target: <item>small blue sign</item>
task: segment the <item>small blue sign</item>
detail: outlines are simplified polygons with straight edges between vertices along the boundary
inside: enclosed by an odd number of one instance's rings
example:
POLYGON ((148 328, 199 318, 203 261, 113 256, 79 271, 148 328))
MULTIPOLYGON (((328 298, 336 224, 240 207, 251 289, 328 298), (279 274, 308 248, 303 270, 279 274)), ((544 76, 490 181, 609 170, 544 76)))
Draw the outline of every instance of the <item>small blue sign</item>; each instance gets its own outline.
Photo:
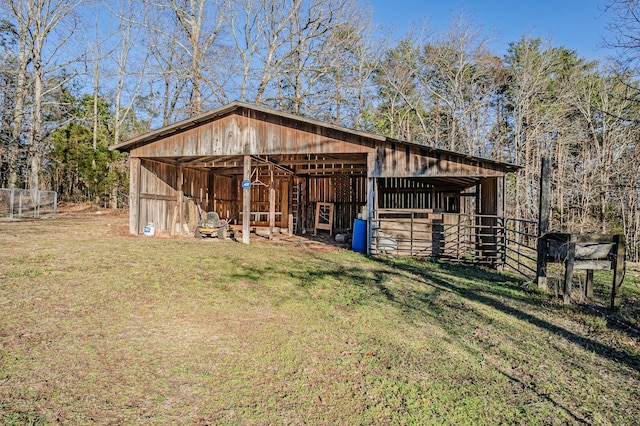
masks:
POLYGON ((251 184, 250 180, 243 180, 242 183, 242 188, 245 189, 249 189, 251 188, 251 184))

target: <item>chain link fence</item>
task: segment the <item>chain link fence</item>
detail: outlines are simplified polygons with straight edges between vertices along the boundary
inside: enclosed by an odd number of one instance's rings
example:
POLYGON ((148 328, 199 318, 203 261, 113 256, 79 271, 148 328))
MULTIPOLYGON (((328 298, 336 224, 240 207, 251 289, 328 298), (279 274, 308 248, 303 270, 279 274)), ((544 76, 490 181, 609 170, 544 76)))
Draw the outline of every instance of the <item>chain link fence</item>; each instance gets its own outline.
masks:
POLYGON ((20 189, 10 189, 0 188, 0 218, 10 218, 14 219, 33 218, 55 218, 57 207, 57 192, 53 191, 30 190, 20 189))

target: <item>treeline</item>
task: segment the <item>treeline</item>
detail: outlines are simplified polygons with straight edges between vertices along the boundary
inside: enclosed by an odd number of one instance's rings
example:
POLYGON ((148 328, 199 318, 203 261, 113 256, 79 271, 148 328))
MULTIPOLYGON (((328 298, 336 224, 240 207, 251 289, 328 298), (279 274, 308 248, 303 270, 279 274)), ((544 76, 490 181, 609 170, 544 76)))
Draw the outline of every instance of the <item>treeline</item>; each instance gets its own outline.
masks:
MULTIPOLYGON (((631 258, 638 261, 640 240, 640 149, 638 145, 640 106, 638 75, 630 65, 614 61, 589 61, 576 52, 539 39, 524 37, 509 44, 506 52, 491 51, 488 32, 459 16, 444 33, 419 25, 395 42, 373 23, 367 5, 354 0, 119 0, 102 3, 73 0, 0 0, 3 14, 0 23, 0 186, 55 189, 62 199, 95 201, 114 206, 127 201, 127 160, 106 146, 237 99, 383 135, 518 164, 524 167, 508 181, 509 216, 536 220, 540 158, 549 156, 553 165, 552 188, 553 226, 554 230, 624 232, 632 248, 631 258)), ((623 0, 610 2, 614 15, 611 40, 627 53, 640 51, 633 43, 639 24, 628 16, 640 16, 638 3, 623 0)))

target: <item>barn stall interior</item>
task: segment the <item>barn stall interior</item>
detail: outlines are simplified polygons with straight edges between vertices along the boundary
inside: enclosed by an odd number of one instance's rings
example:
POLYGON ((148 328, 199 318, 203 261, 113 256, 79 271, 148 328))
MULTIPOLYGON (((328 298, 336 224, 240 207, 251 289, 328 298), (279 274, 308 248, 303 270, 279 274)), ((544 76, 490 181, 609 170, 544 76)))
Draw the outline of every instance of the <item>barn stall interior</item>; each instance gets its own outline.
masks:
POLYGON ((111 147, 130 154, 130 233, 139 234, 147 223, 153 222, 156 231, 177 234, 192 234, 201 212, 214 211, 230 222, 232 230, 241 235, 243 242, 249 242, 249 232, 257 232, 269 235, 284 233, 297 235, 351 233, 357 228, 365 230, 353 238, 362 238, 367 253, 444 258, 492 264, 501 263, 500 243, 504 213, 504 180, 506 173, 517 171, 517 166, 437 149, 332 125, 290 114, 238 102, 234 102, 201 115, 160 129, 111 147))

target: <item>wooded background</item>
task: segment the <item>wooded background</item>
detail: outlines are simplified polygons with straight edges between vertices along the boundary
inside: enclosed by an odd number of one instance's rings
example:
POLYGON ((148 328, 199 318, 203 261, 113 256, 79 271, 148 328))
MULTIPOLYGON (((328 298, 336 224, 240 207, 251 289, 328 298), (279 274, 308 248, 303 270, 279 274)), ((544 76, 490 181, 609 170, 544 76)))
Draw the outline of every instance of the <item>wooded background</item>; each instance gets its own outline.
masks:
POLYGON ((640 154, 639 137, 640 99, 638 73, 640 49, 640 0, 614 0, 602 4, 613 16, 604 43, 620 52, 618 57, 600 61, 588 61, 577 52, 544 40, 525 37, 512 41, 506 52, 491 52, 488 32, 462 15, 452 21, 448 31, 440 32, 423 25, 411 29, 396 43, 371 21, 371 8, 356 0, 111 0, 106 2, 74 0, 0 0, 0 186, 57 190, 61 200, 90 201, 114 207, 127 203, 128 184, 126 156, 108 150, 109 145, 237 99, 361 130, 521 165, 523 169, 508 179, 508 216, 536 220, 540 161, 546 155, 552 162, 552 229, 561 231, 625 233, 631 261, 640 260, 640 154))

